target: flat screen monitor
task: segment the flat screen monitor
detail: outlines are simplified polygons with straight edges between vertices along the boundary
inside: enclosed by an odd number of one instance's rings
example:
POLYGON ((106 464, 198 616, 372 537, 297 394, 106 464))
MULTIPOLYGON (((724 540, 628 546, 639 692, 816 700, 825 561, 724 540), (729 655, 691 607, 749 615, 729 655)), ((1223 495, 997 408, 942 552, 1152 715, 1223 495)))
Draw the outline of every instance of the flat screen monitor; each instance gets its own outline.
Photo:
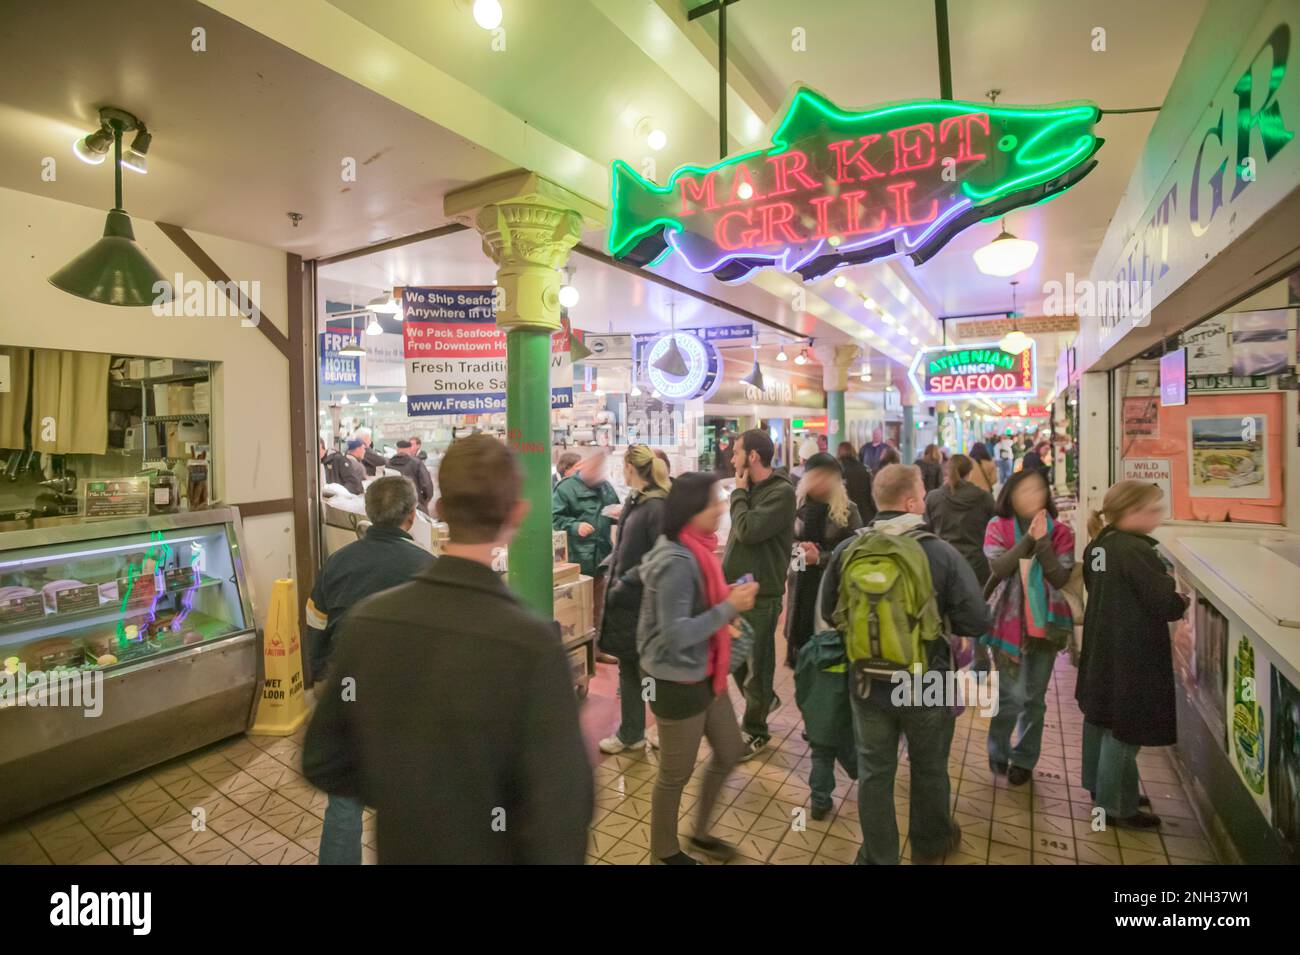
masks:
POLYGON ((1185 348, 1179 348, 1162 356, 1160 360, 1160 403, 1162 407, 1186 405, 1187 365, 1185 348))

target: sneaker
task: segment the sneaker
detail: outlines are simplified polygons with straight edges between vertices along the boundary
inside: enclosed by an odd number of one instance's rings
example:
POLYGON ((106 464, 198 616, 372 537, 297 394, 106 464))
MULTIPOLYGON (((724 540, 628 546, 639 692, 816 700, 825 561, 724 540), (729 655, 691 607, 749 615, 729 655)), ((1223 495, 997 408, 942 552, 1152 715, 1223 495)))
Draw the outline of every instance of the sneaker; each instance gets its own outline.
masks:
POLYGON ((1011 766, 1007 772, 1007 779, 1009 784, 1013 786, 1018 786, 1023 785, 1031 780, 1032 776, 1031 770, 1027 768, 1018 766, 1011 766))
POLYGON ((610 755, 617 754, 632 749, 641 748, 644 744, 644 740, 629 744, 624 742, 616 733, 607 738, 600 740, 598 747, 601 752, 610 755))
POLYGON ((741 757, 741 761, 747 761, 755 757, 765 749, 768 744, 768 740, 764 738, 750 735, 746 733, 742 733, 742 738, 744 745, 741 757))
POLYGON ((696 865, 700 864, 699 862, 683 852, 680 851, 674 855, 666 858, 655 860, 655 864, 664 865, 696 865))
POLYGON ((657 725, 652 725, 646 728, 645 741, 653 749, 660 749, 659 733, 657 725))
POLYGON ((693 848, 715 860, 726 861, 734 858, 737 853, 736 847, 716 837, 708 836, 702 837, 691 837, 687 840, 693 848))
POLYGON ((828 817, 833 808, 833 804, 824 806, 817 805, 813 805, 810 812, 811 818, 815 821, 821 821, 828 817))
MULTIPOLYGON (((1137 803, 1139 809, 1150 809, 1152 805, 1150 798, 1144 795, 1139 795, 1137 803)), ((1096 793, 1091 791, 1090 792, 1090 796, 1094 805, 1096 804, 1096 793)))
POLYGON ((1161 825, 1161 818, 1149 812, 1139 812, 1127 818, 1115 818, 1112 823, 1119 828, 1137 830, 1143 830, 1158 829, 1161 825))

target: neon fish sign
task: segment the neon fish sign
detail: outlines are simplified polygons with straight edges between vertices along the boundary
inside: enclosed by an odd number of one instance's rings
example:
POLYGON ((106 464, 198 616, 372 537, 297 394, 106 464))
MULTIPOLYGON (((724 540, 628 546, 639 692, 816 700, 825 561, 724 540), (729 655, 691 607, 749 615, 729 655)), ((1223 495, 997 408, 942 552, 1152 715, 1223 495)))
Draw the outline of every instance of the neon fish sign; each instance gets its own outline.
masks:
POLYGON ((1096 105, 1083 102, 1040 107, 1003 107, 943 100, 904 101, 859 112, 843 111, 808 87, 796 87, 768 147, 725 158, 714 166, 685 165, 674 172, 664 187, 647 180, 621 160, 613 162, 610 252, 636 265, 656 264, 675 250, 691 268, 729 282, 741 281, 757 268, 774 267, 813 279, 842 266, 905 254, 921 265, 964 228, 1022 206, 1052 199, 1083 178, 1097 163, 1092 157, 1103 141, 1092 132, 1100 113, 1096 105))
POLYGON ((1030 338, 1030 345, 1018 353, 1007 352, 996 342, 974 345, 929 347, 917 351, 909 372, 915 390, 926 400, 975 398, 1029 398, 1037 395, 1036 360, 1036 343, 1030 338))

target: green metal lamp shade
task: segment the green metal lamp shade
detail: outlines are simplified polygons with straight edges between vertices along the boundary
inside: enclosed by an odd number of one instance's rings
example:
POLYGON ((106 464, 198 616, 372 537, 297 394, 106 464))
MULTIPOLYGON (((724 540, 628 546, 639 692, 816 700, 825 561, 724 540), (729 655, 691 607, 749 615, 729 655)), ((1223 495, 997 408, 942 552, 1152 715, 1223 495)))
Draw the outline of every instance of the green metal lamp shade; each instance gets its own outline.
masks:
POLYGON ((136 243, 130 217, 119 208, 108 212, 103 237, 49 278, 50 283, 69 294, 100 303, 121 306, 140 306, 161 305, 170 301, 173 295, 171 284, 136 243))

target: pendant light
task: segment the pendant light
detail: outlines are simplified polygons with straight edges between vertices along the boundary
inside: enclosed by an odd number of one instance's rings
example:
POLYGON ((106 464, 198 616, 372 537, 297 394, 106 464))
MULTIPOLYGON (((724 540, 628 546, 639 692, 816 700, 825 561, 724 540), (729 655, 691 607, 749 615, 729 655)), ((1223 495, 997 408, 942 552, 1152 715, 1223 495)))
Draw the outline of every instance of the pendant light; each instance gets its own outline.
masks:
POLYGON ((379 399, 375 393, 371 392, 369 395, 367 403, 372 405, 377 404, 379 399))
POLYGON ((807 363, 809 359, 808 356, 808 348, 805 346, 795 358, 794 363, 801 366, 807 363))
POLYGON ((784 343, 781 343, 779 352, 776 356, 776 360, 779 362, 787 362, 789 359, 784 347, 784 343))
POLYGON ((664 373, 677 378, 682 378, 686 376, 689 370, 686 362, 675 340, 675 303, 670 303, 670 322, 671 328, 668 348, 665 353, 653 362, 653 366, 664 373))
POLYGON ((347 405, 351 403, 349 398, 346 392, 345 392, 342 397, 338 404, 342 406, 343 405, 347 405))
POLYGON ((395 316, 400 316, 402 311, 401 306, 392 292, 389 291, 369 301, 366 306, 369 311, 377 313, 395 316))
MULTIPOLYGON (((1016 327, 999 341, 999 347, 1005 352, 1018 355, 1028 349, 1032 344, 1032 339, 1016 327)), ((1019 283, 1014 280, 1010 284, 1012 288, 1013 304, 1009 317, 1014 321, 1019 318, 1016 306, 1016 287, 1019 283)))
POLYGON ((758 359, 758 344, 756 339, 753 348, 754 355, 752 368, 749 373, 740 379, 742 383, 749 385, 761 392, 764 390, 764 383, 762 371, 758 359))
POLYGON ((365 349, 361 346, 360 340, 356 333, 355 322, 355 317, 350 317, 350 336, 349 343, 340 349, 338 353, 340 357, 364 357, 366 353, 365 349))
POLYGON ((124 131, 143 128, 133 115, 106 106, 100 110, 101 129, 81 142, 102 142, 104 132, 111 133, 114 155, 115 205, 107 214, 103 236, 87 250, 49 277, 49 282, 67 293, 92 301, 119 306, 159 306, 170 302, 174 293, 171 285, 135 241, 131 220, 122 207, 122 135, 124 131))
POLYGON ((1018 238, 1006 230, 1005 219, 1002 220, 1002 230, 992 242, 974 251, 973 257, 979 270, 986 275, 1001 277, 1008 277, 1023 272, 1031 266, 1036 258, 1038 247, 1036 242, 1018 238))
POLYGON ((383 329, 378 320, 378 316, 371 312, 367 326, 365 331, 368 336, 375 336, 383 334, 383 329))

